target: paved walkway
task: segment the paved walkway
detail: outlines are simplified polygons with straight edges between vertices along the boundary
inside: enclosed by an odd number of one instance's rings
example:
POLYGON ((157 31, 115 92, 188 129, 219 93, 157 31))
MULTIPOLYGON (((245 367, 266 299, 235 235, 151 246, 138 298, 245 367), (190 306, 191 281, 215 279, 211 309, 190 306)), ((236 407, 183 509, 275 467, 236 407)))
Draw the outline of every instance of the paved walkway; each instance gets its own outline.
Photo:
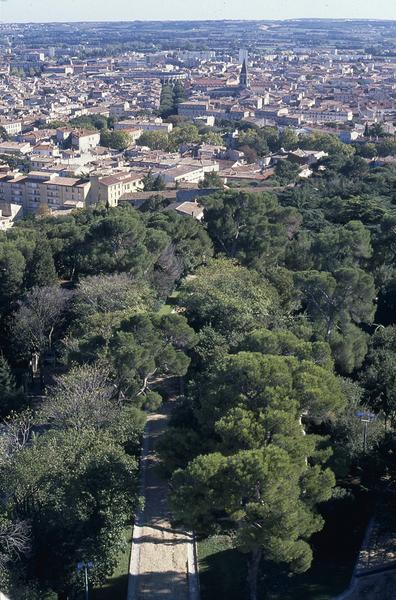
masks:
POLYGON ((358 557, 350 586, 347 590, 333 600, 395 600, 396 596, 396 532, 389 524, 391 520, 389 514, 379 511, 376 517, 372 518, 368 526, 358 557))
POLYGON ((170 410, 169 406, 165 406, 159 413, 150 415, 147 422, 142 453, 141 476, 142 495, 145 499, 145 508, 137 518, 134 529, 130 564, 127 600, 188 600, 195 597, 189 589, 189 568, 191 574, 191 562, 193 555, 193 539, 188 533, 172 529, 169 520, 169 512, 167 500, 167 485, 157 475, 158 458, 155 452, 155 444, 167 426, 170 410))

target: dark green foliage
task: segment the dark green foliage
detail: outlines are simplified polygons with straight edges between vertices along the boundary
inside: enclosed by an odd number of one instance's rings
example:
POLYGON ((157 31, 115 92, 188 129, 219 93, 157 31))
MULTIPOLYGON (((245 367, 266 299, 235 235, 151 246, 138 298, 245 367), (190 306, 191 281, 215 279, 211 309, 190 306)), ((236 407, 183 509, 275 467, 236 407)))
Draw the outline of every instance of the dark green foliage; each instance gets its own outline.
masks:
POLYGON ((161 150, 166 151, 169 146, 169 138, 168 134, 160 131, 146 131, 139 137, 138 142, 139 146, 146 146, 153 150, 161 150))
POLYGON ((236 258, 249 265, 269 265, 275 263, 284 253, 288 238, 298 229, 301 223, 301 219, 297 211, 293 209, 286 209, 279 206, 276 197, 267 193, 257 194, 242 192, 219 192, 204 199, 204 220, 207 225, 207 229, 219 253, 224 253, 231 258, 236 258))
POLYGON ((107 319, 104 315, 93 315, 75 334, 73 349, 70 353, 70 360, 77 360, 82 363, 95 361, 100 359, 110 366, 113 378, 117 385, 117 389, 138 406, 146 408, 155 408, 161 398, 151 389, 168 378, 184 376, 189 366, 190 360, 185 351, 192 347, 196 341, 196 336, 184 316, 176 314, 160 315, 137 311, 130 316, 130 312, 126 310, 118 315, 110 312, 107 319))
POLYGON ((365 400, 375 412, 384 414, 386 418, 394 422, 396 417, 396 328, 393 326, 383 328, 378 328, 370 340, 370 345, 364 367, 361 374, 361 381, 365 390, 365 400))
POLYGON ((156 265, 157 269, 165 270, 169 270, 171 262, 175 266, 173 258, 181 265, 181 269, 180 273, 187 274, 194 270, 200 265, 206 262, 213 254, 213 249, 211 240, 206 231, 198 221, 194 219, 180 215, 173 211, 151 213, 148 217, 147 222, 148 229, 166 233, 172 250, 169 257, 169 245, 165 251, 166 256, 162 253, 156 265))
POLYGON ((287 159, 279 160, 277 164, 275 169, 275 173, 277 177, 282 184, 288 184, 295 181, 299 171, 298 165, 287 159))
MULTIPOLYGON (((120 210, 113 210, 101 219, 94 221, 87 231, 84 242, 85 250, 82 269, 87 273, 105 272, 110 273, 116 271, 139 272, 143 271, 149 266, 151 258, 145 243, 149 241, 143 222, 138 213, 129 207, 125 207, 120 210)), ((165 246, 165 241, 158 234, 159 251, 165 246)))
POLYGON ((260 128, 247 122, 242 122, 238 139, 238 148, 243 151, 248 156, 254 153, 254 157, 263 156, 271 152, 277 152, 282 148, 287 150, 291 150, 296 148, 298 144, 298 140, 296 135, 293 130, 286 128, 282 132, 273 127, 268 127, 260 128))
POLYGON ((206 172, 203 181, 199 183, 199 187, 202 188, 220 188, 224 185, 223 184, 222 180, 216 172, 206 172))
POLYGON ((147 174, 143 178, 144 191, 160 191, 165 189, 165 185, 163 177, 159 174, 156 176, 153 175, 151 171, 147 174))
POLYGON ((188 357, 183 350, 192 346, 195 341, 195 335, 183 316, 172 314, 160 317, 136 316, 122 323, 120 328, 114 332, 110 346, 110 359, 113 363, 117 379, 125 394, 134 399, 144 406, 155 402, 151 392, 150 386, 154 385, 156 380, 185 375, 190 361, 188 357))
POLYGON ((175 82, 173 85, 169 84, 163 85, 161 92, 160 103, 160 113, 161 117, 166 118, 172 115, 177 114, 178 104, 185 99, 185 93, 184 86, 182 82, 175 82))
POLYGON ((28 265, 26 279, 26 287, 31 288, 36 286, 41 287, 49 285, 56 281, 57 277, 52 251, 49 242, 44 238, 37 241, 36 246, 29 264, 28 265))
POLYGON ((258 329, 250 334, 241 342, 240 349, 245 351, 258 352, 266 354, 289 356, 295 356, 301 360, 309 360, 319 365, 331 370, 333 366, 330 346, 325 342, 316 341, 310 342, 300 339, 290 331, 278 329, 273 331, 265 329, 258 329))
POLYGON ((100 142, 102 146, 108 147, 116 150, 123 151, 127 149, 131 144, 131 139, 128 133, 124 131, 120 130, 116 130, 102 129, 101 134, 100 142))
POLYGON ((334 482, 333 472, 320 466, 330 455, 316 436, 305 435, 301 421, 302 414, 323 418, 342 409, 345 403, 342 391, 336 378, 331 372, 308 361, 295 358, 242 352, 236 355, 226 356, 201 385, 194 411, 198 422, 194 429, 179 428, 165 439, 162 448, 168 467, 184 467, 175 470, 172 480, 172 498, 176 516, 189 526, 206 533, 219 526, 233 532, 237 549, 250 555, 250 562, 248 579, 251 597, 256 598, 258 569, 262 558, 279 563, 286 562, 292 572, 303 572, 309 568, 312 558, 312 551, 306 540, 323 526, 323 520, 315 511, 316 504, 329 499, 334 482), (169 443, 171 438, 180 440, 176 446, 184 446, 184 464, 180 465, 182 456, 177 449, 172 453, 169 443), (203 447, 198 444, 199 435, 204 443, 203 447))
MULTIPOLYGON (((161 140, 170 151, 208 141, 218 144, 238 127, 241 143, 255 155, 291 148, 323 149, 329 155, 309 180, 279 189, 276 194, 221 191, 200 200, 205 206, 204 223, 165 209, 168 201, 154 194, 139 211, 128 205, 115 208, 95 207, 56 218, 28 217, 0 236, 0 390, 8 456, 0 469, 1 487, 11 492, 0 501, 0 520, 11 514, 32 524, 30 558, 22 554, 15 570, 8 562, 2 581, 11 580, 9 589, 32 590, 40 599, 52 590, 73 596, 76 583, 75 562, 87 553, 98 566, 95 576, 99 583, 113 568, 122 526, 130 522, 137 505, 137 465, 144 415, 140 409, 155 410, 170 388, 186 390, 161 445, 165 474, 171 478, 176 519, 198 530, 227 530, 238 549, 249 554, 249 583, 253 591, 261 555, 266 570, 279 561, 279 572, 307 570, 311 561, 310 536, 324 524, 317 507, 329 498, 335 480, 325 461, 334 469, 340 487, 364 474, 364 482, 379 494, 385 480, 390 495, 395 471, 390 455, 396 416, 394 306, 396 209, 394 203, 395 167, 369 167, 360 157, 374 152, 369 146, 360 153, 332 136, 314 133, 297 139, 292 131, 230 123, 210 138, 207 130, 174 118, 175 129, 161 140), (17 390, 12 374, 34 391, 35 418, 39 426, 27 444, 12 448, 10 432, 14 418, 20 427, 28 413, 8 414, 22 409, 27 401, 17 390), (40 372, 51 382, 44 393, 36 376, 33 387, 27 375, 33 351, 40 355, 40 372), (377 422, 370 424, 366 455, 363 451, 362 425, 355 412, 368 409, 376 413, 377 422)), ((157 191, 164 183, 149 173, 145 186, 157 191)), ((106 140, 113 136, 102 119, 96 123, 106 140)), ((218 185, 217 175, 208 174, 203 185, 218 185)), ((183 92, 172 89, 171 111, 183 92)), ((383 137, 374 147, 391 141, 383 137)))
POLYGON ((103 130, 109 128, 111 124, 111 119, 101 115, 84 115, 70 120, 69 123, 72 127, 85 129, 92 130, 103 130))
POLYGON ((132 512, 137 506, 137 467, 136 460, 126 455, 124 451, 109 435, 88 431, 77 435, 72 431, 49 433, 39 437, 13 456, 1 473, 1 482, 10 492, 7 502, 14 515, 31 522, 32 536, 31 553, 27 567, 27 579, 38 577, 41 582, 59 593, 70 593, 79 587, 75 569, 76 562, 88 557, 95 562, 95 570, 92 575, 95 583, 103 582, 106 576, 115 567, 115 558, 122 539, 122 530, 132 517, 132 512))
POLYGON ((5 417, 12 411, 17 410, 22 406, 23 398, 21 391, 17 389, 15 379, 11 370, 9 363, 3 355, 0 355, 0 417, 5 417))
POLYGON ((0 393, 1 397, 13 393, 15 389, 15 381, 13 376, 9 365, 7 361, 3 355, 0 355, 0 393))
POLYGON ((329 342, 332 347, 337 366, 344 372, 349 373, 362 364, 367 349, 365 335, 356 325, 363 323, 371 323, 374 316, 375 287, 372 276, 360 269, 352 268, 343 268, 335 271, 333 275, 327 272, 321 272, 312 270, 296 274, 296 285, 301 295, 302 305, 313 321, 319 335, 329 342))
MULTIPOLYGON (((154 194, 143 202, 139 209, 143 212, 157 213, 161 211, 169 205, 170 201, 166 199, 163 195, 159 194, 154 194)), ((153 180, 153 186, 155 181, 153 180)), ((149 183, 150 186, 150 180, 149 183)))
POLYGON ((195 277, 185 282, 182 287, 179 302, 185 309, 190 322, 198 329, 204 326, 211 326, 226 339, 228 343, 237 343, 242 336, 259 325, 265 325, 269 323, 273 314, 276 310, 277 295, 273 287, 255 271, 239 266, 232 261, 225 259, 212 260, 207 266, 199 268, 195 277))
POLYGON ((8 312, 19 297, 23 288, 23 283, 26 265, 26 261, 21 251, 19 251, 13 244, 3 240, 0 244, 0 309, 3 314, 8 312))
MULTIPOLYGON (((349 472, 355 461, 364 459, 364 441, 363 437, 364 425, 357 416, 357 412, 370 412, 370 407, 364 404, 364 388, 350 379, 345 378, 340 380, 341 386, 344 394, 347 401, 345 410, 338 415, 337 420, 327 423, 326 432, 331 436, 333 452, 333 456, 330 459, 330 464, 338 477, 345 477, 349 472)), ((379 418, 371 423, 368 428, 368 433, 366 441, 366 451, 373 451, 381 440, 383 436, 383 424, 379 418)))

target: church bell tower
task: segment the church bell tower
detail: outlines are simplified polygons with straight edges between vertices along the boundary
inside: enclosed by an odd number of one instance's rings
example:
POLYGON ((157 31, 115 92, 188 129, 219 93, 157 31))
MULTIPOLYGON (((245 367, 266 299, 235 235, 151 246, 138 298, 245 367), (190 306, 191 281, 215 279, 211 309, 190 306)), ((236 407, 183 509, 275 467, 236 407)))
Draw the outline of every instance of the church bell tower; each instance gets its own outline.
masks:
POLYGON ((244 89, 246 89, 250 87, 248 69, 246 59, 244 59, 241 70, 240 77, 240 87, 244 89))

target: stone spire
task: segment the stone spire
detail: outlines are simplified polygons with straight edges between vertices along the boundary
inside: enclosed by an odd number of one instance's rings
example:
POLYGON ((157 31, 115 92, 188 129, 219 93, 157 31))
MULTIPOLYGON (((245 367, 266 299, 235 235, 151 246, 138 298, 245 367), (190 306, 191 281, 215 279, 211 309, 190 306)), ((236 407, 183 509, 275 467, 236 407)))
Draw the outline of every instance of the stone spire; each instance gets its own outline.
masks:
POLYGON ((240 87, 245 88, 249 88, 249 77, 247 64, 246 59, 244 59, 240 75, 240 87))

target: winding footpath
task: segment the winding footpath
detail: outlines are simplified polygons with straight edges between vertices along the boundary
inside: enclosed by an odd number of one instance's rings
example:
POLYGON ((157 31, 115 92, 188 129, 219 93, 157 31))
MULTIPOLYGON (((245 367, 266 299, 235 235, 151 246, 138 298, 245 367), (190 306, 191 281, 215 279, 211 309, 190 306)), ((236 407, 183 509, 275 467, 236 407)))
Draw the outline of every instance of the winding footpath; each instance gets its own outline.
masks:
POLYGON ((172 407, 168 404, 163 406, 159 412, 148 417, 144 436, 141 463, 141 493, 145 501, 145 507, 137 517, 133 532, 132 546, 128 580, 128 589, 127 600, 199 600, 199 596, 193 536, 187 532, 173 529, 170 523, 170 515, 167 499, 168 490, 167 485, 157 474, 158 458, 155 451, 156 442, 166 429, 172 407))

